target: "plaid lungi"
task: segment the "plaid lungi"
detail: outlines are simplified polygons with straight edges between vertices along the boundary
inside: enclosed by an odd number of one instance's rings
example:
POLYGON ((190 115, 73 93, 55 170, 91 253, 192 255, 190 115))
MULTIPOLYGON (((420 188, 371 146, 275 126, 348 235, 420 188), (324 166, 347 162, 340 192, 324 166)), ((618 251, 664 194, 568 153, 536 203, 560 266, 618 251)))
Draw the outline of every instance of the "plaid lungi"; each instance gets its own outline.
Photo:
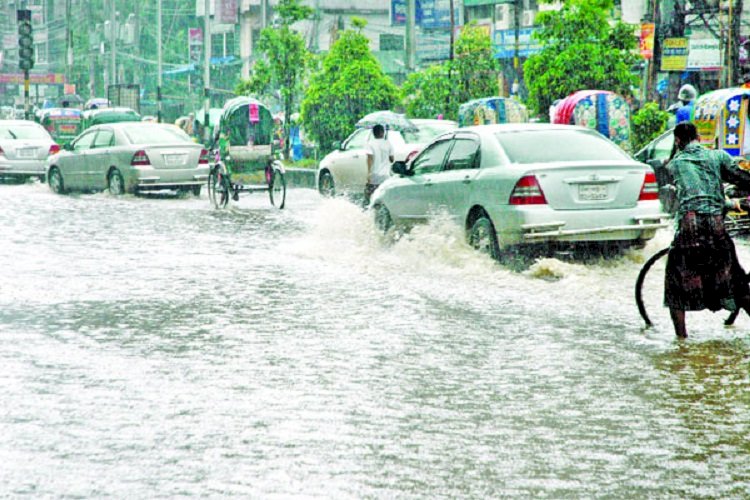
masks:
POLYGON ((734 245, 724 226, 723 216, 698 214, 694 212, 687 212, 680 221, 679 226, 668 255, 665 279, 665 305, 676 309, 693 311, 707 309, 716 311, 722 308, 732 310, 736 308, 734 297, 743 297, 750 293, 745 272, 739 264, 734 245))

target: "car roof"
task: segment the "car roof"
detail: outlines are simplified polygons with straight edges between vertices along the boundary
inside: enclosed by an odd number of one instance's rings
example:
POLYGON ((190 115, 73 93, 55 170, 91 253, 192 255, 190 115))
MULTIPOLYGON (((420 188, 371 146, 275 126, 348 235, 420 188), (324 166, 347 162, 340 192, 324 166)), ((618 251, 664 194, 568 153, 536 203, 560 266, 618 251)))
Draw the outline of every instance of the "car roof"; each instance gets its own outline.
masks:
POLYGON ((0 120, 0 124, 11 125, 30 125, 37 126, 41 127, 42 126, 38 123, 34 121, 28 120, 16 120, 7 119, 3 120, 0 120))
POLYGON ((436 119, 430 119, 414 118, 409 120, 416 125, 427 124, 440 124, 457 125, 457 122, 452 120, 436 119))
POLYGON ((459 128, 459 130, 472 131, 483 133, 522 131, 555 130, 577 130, 592 131, 589 128, 573 125, 542 123, 506 123, 502 124, 479 125, 459 128))

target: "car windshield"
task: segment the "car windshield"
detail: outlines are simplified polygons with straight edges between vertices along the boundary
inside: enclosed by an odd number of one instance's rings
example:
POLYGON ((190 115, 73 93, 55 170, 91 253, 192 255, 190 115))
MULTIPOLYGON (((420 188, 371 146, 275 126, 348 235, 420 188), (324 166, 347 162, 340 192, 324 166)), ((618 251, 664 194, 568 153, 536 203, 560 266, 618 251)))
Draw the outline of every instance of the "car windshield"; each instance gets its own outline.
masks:
POLYGON ((443 123, 436 123, 422 124, 418 125, 418 132, 403 132, 404 140, 409 144, 418 144, 431 142, 434 138, 443 133, 452 130, 456 128, 455 125, 450 122, 443 123))
POLYGON ((525 164, 564 161, 592 161, 611 160, 620 161, 629 159, 628 155, 616 145, 606 140, 599 134, 576 130, 556 130, 528 130, 496 133, 496 137, 511 162, 525 164))
POLYGON ((176 127, 166 126, 145 126, 141 125, 137 126, 128 127, 123 130, 130 143, 135 144, 165 145, 186 142, 191 142, 190 138, 182 131, 176 127))
POLYGON ((14 126, 0 126, 0 138, 7 139, 50 139, 49 134, 41 127, 25 125, 18 125, 14 126))

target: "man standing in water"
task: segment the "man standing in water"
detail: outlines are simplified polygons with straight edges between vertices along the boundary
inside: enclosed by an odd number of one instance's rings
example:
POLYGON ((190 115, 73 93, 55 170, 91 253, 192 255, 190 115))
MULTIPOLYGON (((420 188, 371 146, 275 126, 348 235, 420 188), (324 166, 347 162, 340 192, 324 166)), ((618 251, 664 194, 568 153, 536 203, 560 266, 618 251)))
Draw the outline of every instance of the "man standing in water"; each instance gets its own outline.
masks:
POLYGON ((665 305, 669 308, 676 335, 681 338, 687 337, 685 322, 685 312, 707 309, 717 311, 722 308, 733 310, 740 307, 750 314, 750 292, 745 273, 738 261, 733 243, 724 226, 723 215, 726 208, 739 208, 738 201, 727 202, 724 195, 722 181, 732 182, 741 186, 750 187, 750 173, 739 168, 727 152, 719 150, 709 150, 699 144, 696 126, 690 122, 683 122, 676 125, 674 132, 676 153, 667 167, 677 189, 678 210, 676 216, 678 227, 668 255, 665 282, 665 305))
POLYGON ((375 189, 390 176, 390 167, 394 160, 394 153, 392 145, 385 135, 385 128, 380 124, 376 124, 372 130, 372 136, 367 146, 367 178, 364 195, 365 195, 365 206, 369 205, 370 198, 375 189))

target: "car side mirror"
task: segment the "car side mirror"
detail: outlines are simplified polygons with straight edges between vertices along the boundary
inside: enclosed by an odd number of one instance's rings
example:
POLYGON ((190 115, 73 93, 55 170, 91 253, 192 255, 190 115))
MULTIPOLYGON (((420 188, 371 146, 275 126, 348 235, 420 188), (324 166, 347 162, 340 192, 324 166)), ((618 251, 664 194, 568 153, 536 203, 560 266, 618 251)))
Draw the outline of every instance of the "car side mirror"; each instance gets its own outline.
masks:
POLYGON ((63 144, 63 150, 68 151, 72 151, 73 149, 73 147, 71 143, 67 143, 63 144))
POLYGON ((410 171, 407 167, 406 162, 402 161, 397 161, 392 164, 391 169, 392 173, 399 175, 406 176, 410 176, 410 171))
POLYGON ((332 144, 333 151, 334 150, 342 150, 342 143, 339 141, 334 141, 332 144))

